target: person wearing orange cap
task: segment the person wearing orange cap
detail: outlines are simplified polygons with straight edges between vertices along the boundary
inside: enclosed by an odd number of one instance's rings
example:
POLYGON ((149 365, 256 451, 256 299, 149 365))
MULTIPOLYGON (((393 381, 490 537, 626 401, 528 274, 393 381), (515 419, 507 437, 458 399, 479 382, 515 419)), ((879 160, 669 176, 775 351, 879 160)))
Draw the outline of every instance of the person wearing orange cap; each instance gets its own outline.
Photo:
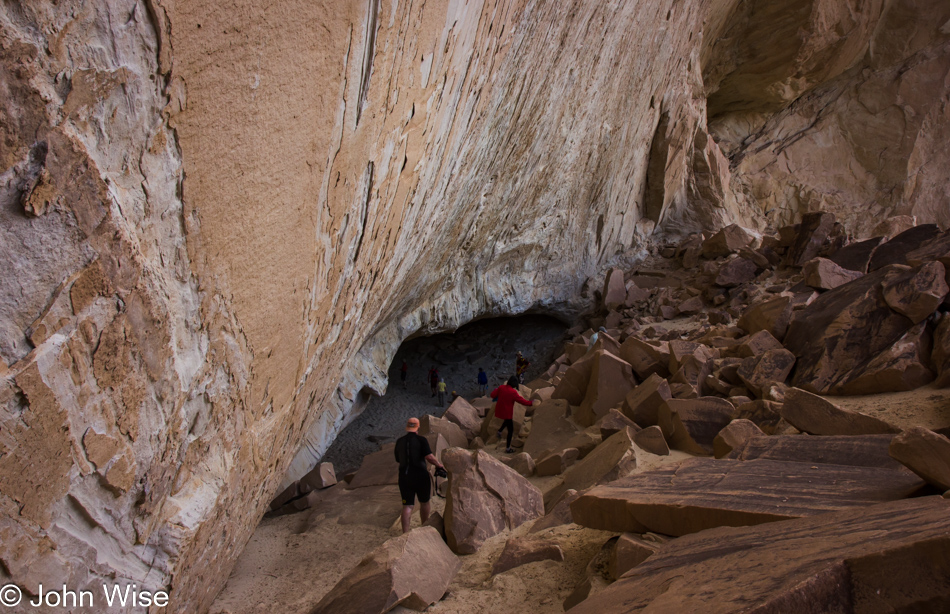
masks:
POLYGON ((409 532, 411 517, 415 503, 415 497, 419 497, 421 521, 425 523, 430 514, 431 479, 426 466, 427 462, 439 468, 445 469, 432 452, 428 440, 418 434, 420 423, 416 417, 410 417, 406 425, 406 434, 396 441, 394 453, 399 466, 398 483, 403 505, 401 520, 403 533, 409 532))

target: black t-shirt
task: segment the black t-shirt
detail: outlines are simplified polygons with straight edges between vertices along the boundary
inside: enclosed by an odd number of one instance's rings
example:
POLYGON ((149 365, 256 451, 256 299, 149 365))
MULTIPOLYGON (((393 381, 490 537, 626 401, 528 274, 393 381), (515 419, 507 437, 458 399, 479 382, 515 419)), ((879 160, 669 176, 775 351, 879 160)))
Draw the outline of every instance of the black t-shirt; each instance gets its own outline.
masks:
POLYGON ((419 469, 426 470, 426 456, 432 453, 428 440, 414 432, 409 432, 397 440, 394 452, 396 461, 399 463, 400 473, 407 473, 409 469, 419 469))

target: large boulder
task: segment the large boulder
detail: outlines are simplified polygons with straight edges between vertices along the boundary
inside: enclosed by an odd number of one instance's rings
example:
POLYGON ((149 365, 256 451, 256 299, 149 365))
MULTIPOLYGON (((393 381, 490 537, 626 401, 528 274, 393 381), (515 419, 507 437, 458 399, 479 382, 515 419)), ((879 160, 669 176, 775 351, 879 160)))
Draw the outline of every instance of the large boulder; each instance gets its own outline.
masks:
POLYGON ((632 428, 634 432, 641 430, 640 427, 621 412, 616 409, 611 409, 608 413, 595 423, 595 427, 599 430, 602 440, 605 440, 614 434, 627 427, 632 428))
POLYGON ((726 400, 715 397, 700 397, 693 399, 670 399, 660 406, 658 418, 659 425, 671 447, 693 454, 706 455, 713 455, 713 442, 718 433, 735 418, 735 407, 726 400))
POLYGON ((568 443, 580 432, 579 428, 570 418, 570 407, 566 400, 553 399, 543 402, 535 408, 531 429, 526 439, 523 451, 531 455, 536 462, 548 454, 569 447, 568 443))
POLYGON ((644 381, 633 390, 629 392, 625 398, 621 408, 624 414, 640 426, 648 426, 657 424, 659 408, 664 401, 672 398, 668 381, 654 372, 644 381))
POLYGON ((378 452, 364 456, 360 467, 350 482, 346 486, 347 490, 372 486, 398 484, 398 465, 395 460, 394 451, 395 443, 385 444, 378 452))
POLYGON ((875 249, 886 240, 884 237, 877 237, 850 244, 840 249, 828 258, 836 264, 844 269, 861 273, 867 273, 870 260, 875 249))
POLYGON ((581 405, 586 395, 596 354, 595 352, 588 352, 569 367, 556 386, 550 398, 567 400, 572 405, 581 405))
POLYGON ((883 293, 885 301, 890 308, 910 319, 916 325, 931 316, 950 291, 946 279, 946 270, 942 262, 929 262, 915 268, 899 269, 891 269, 883 280, 883 293))
POLYGON ((669 375, 668 365, 669 361, 669 353, 668 343, 664 342, 654 345, 634 336, 630 336, 621 344, 619 357, 631 365, 638 378, 643 380, 655 373, 664 378, 669 375))
POLYGON ((458 397, 453 401, 445 412, 442 417, 459 426, 467 439, 470 440, 479 435, 481 420, 482 417, 478 409, 462 397, 458 397))
POLYGON ((302 478, 298 482, 300 494, 306 494, 313 490, 317 490, 330 487, 336 484, 337 480, 333 464, 328 462, 323 462, 318 464, 302 478))
POLYGON ((747 388, 761 398, 766 396, 769 389, 776 384, 784 384, 796 361, 794 354, 782 348, 769 350, 757 356, 752 356, 744 358, 738 369, 737 374, 739 378, 747 388))
POLYGON ((449 447, 460 447, 464 448, 468 447, 468 439, 459 425, 447 419, 438 417, 431 415, 424 415, 420 421, 419 435, 426 436, 432 434, 437 434, 442 436, 446 441, 449 447))
POLYGON ((738 225, 732 224, 720 230, 702 243, 701 250, 704 257, 712 259, 728 256, 730 254, 738 251, 742 248, 751 245, 754 240, 754 236, 738 225))
POLYGON ((845 269, 831 260, 823 258, 816 258, 805 263, 802 271, 805 284, 813 288, 821 290, 830 290, 850 282, 862 276, 862 272, 845 269))
POLYGON ((736 407, 735 419, 747 419, 754 423, 768 435, 773 435, 783 425, 780 409, 781 403, 764 399, 758 399, 740 403, 736 407))
POLYGON ((642 533, 650 531, 666 535, 679 536, 720 526, 742 526, 863 507, 877 503, 906 498, 920 490, 925 483, 907 470, 763 460, 743 461, 692 457, 676 467, 638 474, 593 488, 571 504, 572 517, 576 524, 601 530, 642 533))
POLYGON ((750 334, 760 331, 767 331, 775 338, 780 341, 784 340, 792 315, 792 301, 790 296, 780 296, 775 298, 767 300, 754 304, 745 311, 737 322, 738 327, 750 334))
POLYGON ((889 452, 891 456, 926 481, 944 491, 950 490, 950 439, 922 427, 912 427, 895 436, 890 445, 889 452))
POLYGON ((323 599, 311 610, 311 614, 383 614, 398 606, 421 612, 442 598, 461 566, 459 558, 449 550, 436 528, 420 527, 400 536, 392 538, 368 555, 339 581, 323 599))
POLYGON ((789 612, 950 612, 950 510, 950 502, 937 496, 892 502, 784 522, 748 527, 715 529, 673 540, 613 584, 570 610, 570 614, 592 614, 642 612, 784 613, 789 612))
POLYGON ((633 443, 635 432, 630 428, 626 428, 604 441, 585 457, 567 469, 561 476, 559 483, 544 494, 544 501, 548 509, 563 496, 565 492, 571 489, 582 491, 598 483, 611 481, 627 475, 637 467, 636 454, 633 443))
POLYGON ((604 306, 610 310, 615 310, 624 305, 627 296, 627 292, 624 280, 624 274, 621 269, 615 268, 609 271, 606 276, 603 291, 603 298, 604 306))
POLYGON ((448 489, 444 513, 446 537, 450 548, 459 555, 475 553, 485 540, 507 529, 513 529, 544 514, 544 507, 541 492, 526 479, 481 449, 473 452, 452 447, 443 454, 443 463, 449 472, 448 489))
POLYGON ((779 411, 785 420, 799 430, 814 435, 852 435, 896 433, 899 429, 875 417, 838 407, 826 399, 801 389, 791 388, 785 392, 785 399, 779 411))
POLYGON ((934 224, 922 224, 900 233, 878 247, 874 252, 869 263, 868 271, 872 272, 889 265, 898 264, 902 265, 907 264, 907 256, 920 248, 940 234, 939 228, 934 224))
POLYGON ((944 315, 941 319, 933 335, 933 349, 931 358, 932 364, 937 374, 935 385, 939 388, 944 388, 950 385, 950 317, 944 315))
POLYGON ((914 325, 908 318, 892 310, 886 302, 880 284, 892 269, 882 269, 825 293, 794 315, 788 329, 785 345, 797 358, 792 384, 822 395, 837 387, 846 384, 850 374, 890 346, 914 325))
POLYGON ((932 340, 930 332, 924 321, 906 333, 892 345, 845 377, 845 383, 832 389, 832 393, 848 395, 864 395, 913 390, 934 381, 935 373, 930 369, 932 340))
POLYGON ((787 255, 787 262, 794 266, 800 266, 817 256, 824 242, 829 236, 835 224, 835 217, 832 213, 822 212, 813 212, 803 215, 800 227, 794 242, 789 249, 787 255))
POLYGON ((661 549, 663 542, 657 541, 649 541, 637 535, 629 533, 625 533, 620 535, 611 553, 609 564, 609 575, 615 579, 619 578, 627 572, 643 562, 661 549))
POLYGON ((606 351, 599 351, 594 354, 589 381, 584 398, 575 417, 581 426, 591 426, 599 419, 606 415, 611 408, 619 408, 628 392, 634 389, 637 384, 631 365, 614 355, 606 351))
POLYGON ((646 428, 638 432, 634 435, 634 442, 636 446, 645 451, 654 455, 665 456, 669 455, 670 451, 668 444, 659 426, 654 425, 646 428))

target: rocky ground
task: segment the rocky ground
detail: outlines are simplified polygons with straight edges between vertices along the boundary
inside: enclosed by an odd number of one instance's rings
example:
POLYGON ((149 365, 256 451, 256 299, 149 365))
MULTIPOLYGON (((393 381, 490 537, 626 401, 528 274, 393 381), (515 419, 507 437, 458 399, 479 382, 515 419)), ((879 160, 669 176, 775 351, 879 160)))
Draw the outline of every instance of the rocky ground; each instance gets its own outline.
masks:
POLYGON ((516 412, 516 454, 503 453, 488 399, 474 398, 469 388, 445 413, 432 406, 423 379, 428 362, 439 360, 459 383, 481 361, 497 376, 512 348, 477 356, 457 340, 418 340, 403 347, 419 367, 388 410, 366 409, 336 453, 341 465, 369 436, 396 432, 406 412, 433 407, 421 430, 449 470, 432 522, 400 535, 395 471, 386 437, 377 437, 357 472, 338 483, 330 465, 317 468, 278 499, 246 549, 212 612, 374 612, 420 610, 449 613, 518 612, 746 611, 937 612, 950 610, 950 502, 940 496, 950 489, 950 334, 949 301, 950 233, 897 218, 886 221, 871 241, 852 241, 829 214, 811 214, 774 236, 758 236, 735 226, 658 249, 656 257, 632 271, 611 270, 598 297, 601 309, 570 330, 559 355, 522 389, 537 404, 516 412))

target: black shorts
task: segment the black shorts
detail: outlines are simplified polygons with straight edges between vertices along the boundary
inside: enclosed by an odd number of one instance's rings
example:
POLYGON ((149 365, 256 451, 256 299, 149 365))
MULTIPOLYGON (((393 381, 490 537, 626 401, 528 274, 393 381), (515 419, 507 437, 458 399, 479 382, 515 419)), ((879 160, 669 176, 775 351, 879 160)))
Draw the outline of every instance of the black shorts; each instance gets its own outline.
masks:
POLYGON ((398 483, 403 505, 408 506, 413 506, 417 495, 420 503, 425 503, 430 500, 431 492, 431 479, 427 470, 422 469, 420 470, 411 471, 407 474, 400 473, 398 483))

